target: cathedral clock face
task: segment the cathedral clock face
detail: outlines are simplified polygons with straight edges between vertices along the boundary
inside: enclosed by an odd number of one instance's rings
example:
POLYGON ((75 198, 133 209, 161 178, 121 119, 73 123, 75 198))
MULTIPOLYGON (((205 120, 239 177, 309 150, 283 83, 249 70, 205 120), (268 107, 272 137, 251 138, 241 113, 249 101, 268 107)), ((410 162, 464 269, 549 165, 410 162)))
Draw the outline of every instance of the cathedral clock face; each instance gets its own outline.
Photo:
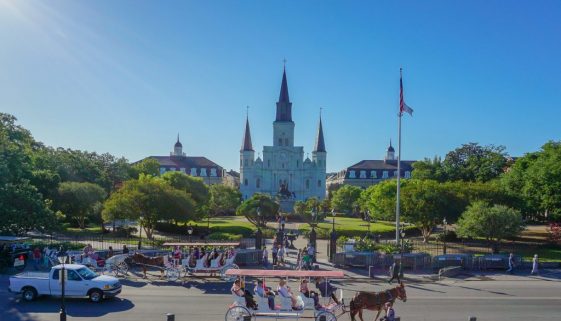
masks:
POLYGON ((284 152, 280 154, 281 159, 284 160, 287 158, 286 152, 285 154, 284 152))

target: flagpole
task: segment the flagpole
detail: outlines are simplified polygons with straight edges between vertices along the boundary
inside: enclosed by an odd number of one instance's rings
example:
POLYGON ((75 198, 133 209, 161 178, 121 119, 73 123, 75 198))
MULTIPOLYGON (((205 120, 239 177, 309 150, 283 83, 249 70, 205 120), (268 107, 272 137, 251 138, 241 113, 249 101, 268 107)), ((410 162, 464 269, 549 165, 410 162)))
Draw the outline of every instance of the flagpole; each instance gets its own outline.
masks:
POLYGON ((396 206, 396 230, 395 232, 396 246, 399 246, 400 236, 400 184, 401 168, 400 164, 401 156, 401 126, 402 114, 401 105, 403 97, 402 86, 401 82, 402 76, 402 68, 400 68, 400 106, 398 116, 398 145, 397 168, 397 183, 396 206))

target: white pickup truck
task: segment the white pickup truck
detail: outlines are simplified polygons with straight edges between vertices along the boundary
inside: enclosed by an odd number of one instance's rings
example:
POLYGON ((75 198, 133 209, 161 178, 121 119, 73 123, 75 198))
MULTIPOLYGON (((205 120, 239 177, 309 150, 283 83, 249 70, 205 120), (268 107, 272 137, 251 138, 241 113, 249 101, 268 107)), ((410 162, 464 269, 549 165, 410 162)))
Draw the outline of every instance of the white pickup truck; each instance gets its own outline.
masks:
MULTIPOLYGON (((65 296, 72 297, 88 297, 93 302, 99 302, 106 298, 113 297, 120 293, 122 287, 117 278, 103 275, 99 276, 87 267, 79 264, 65 264, 65 296)), ((62 265, 53 266, 50 272, 30 272, 22 273, 9 278, 9 291, 15 293, 21 293, 23 298, 27 301, 33 301, 38 295, 46 295, 61 296, 62 289, 60 279, 62 265)))

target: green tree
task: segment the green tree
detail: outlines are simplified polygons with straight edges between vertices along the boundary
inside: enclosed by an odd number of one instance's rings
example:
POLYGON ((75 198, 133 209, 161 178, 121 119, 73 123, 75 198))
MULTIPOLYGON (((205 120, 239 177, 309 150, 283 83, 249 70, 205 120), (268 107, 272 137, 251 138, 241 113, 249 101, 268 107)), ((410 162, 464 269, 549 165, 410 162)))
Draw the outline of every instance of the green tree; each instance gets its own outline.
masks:
POLYGON ((59 195, 58 201, 59 205, 66 217, 75 219, 80 229, 84 229, 86 218, 91 217, 99 213, 102 201, 106 198, 106 193, 104 189, 98 185, 86 182, 81 183, 77 182, 65 182, 60 184, 58 189, 59 195))
POLYGON ((245 216, 248 221, 253 224, 257 227, 265 227, 267 221, 274 220, 278 213, 279 209, 279 205, 267 194, 255 193, 252 197, 244 201, 238 208, 235 215, 241 216, 245 216), (258 208, 260 214, 258 216, 258 208))
POLYGON ((12 115, 0 113, 0 234, 14 234, 19 235, 32 230, 44 231, 51 230, 55 227, 56 220, 54 214, 50 209, 49 202, 44 201, 41 194, 29 181, 33 178, 32 171, 32 156, 33 150, 37 144, 27 130, 16 124, 17 119, 12 115))
POLYGON ((413 166, 412 177, 414 179, 428 179, 435 180, 441 182, 445 181, 447 177, 444 171, 442 161, 440 157, 435 156, 433 159, 425 158, 424 160, 415 162, 411 165, 413 166))
POLYGON ((174 188, 167 182, 160 178, 147 175, 140 175, 139 179, 126 181, 120 189, 113 193, 105 203, 102 215, 104 219, 109 220, 117 218, 121 218, 138 219, 148 238, 152 238, 155 225, 160 220, 171 220, 180 221, 195 220, 199 218, 196 214, 195 208, 196 204, 189 194, 181 190, 174 188))
POLYGON ((241 194, 238 190, 228 186, 221 184, 214 184, 209 187, 210 197, 208 205, 209 211, 214 215, 212 216, 231 214, 235 214, 237 208, 241 202, 241 194))
POLYGON ((470 205, 460 218, 458 222, 456 231, 459 237, 480 237, 486 239, 496 253, 499 248, 500 240, 517 237, 524 229, 524 225, 520 211, 513 209, 503 205, 494 205, 492 206, 487 203, 479 201, 470 205))
POLYGON ((177 171, 169 171, 164 174, 161 177, 164 181, 168 182, 171 186, 175 188, 183 191, 189 194, 196 203, 199 208, 207 204, 210 198, 209 189, 204 183, 202 178, 197 177, 193 177, 181 172, 177 171))
POLYGON ((508 164, 507 156, 504 146, 496 146, 492 145, 486 146, 481 146, 476 143, 468 143, 448 153, 445 158, 442 164, 444 172, 446 176, 446 180, 451 180, 474 181, 485 182, 499 177, 504 171, 508 164))
MULTIPOLYGON (((363 211, 369 211, 372 218, 382 220, 391 220, 395 219, 396 197, 396 193, 397 185, 396 180, 386 180, 374 185, 361 192, 359 203, 363 211)), ((407 179, 400 182, 402 187, 407 184, 407 179)))
POLYGON ((152 158, 147 158, 136 163, 131 166, 131 170, 129 174, 131 178, 138 178, 140 174, 142 174, 154 176, 158 176, 160 173, 160 164, 156 159, 152 158))
POLYGON ((337 211, 344 212, 348 214, 352 213, 354 209, 358 206, 359 202, 358 203, 362 190, 362 189, 358 187, 350 185, 344 185, 335 192, 331 201, 332 207, 337 211))
POLYGON ((541 216, 561 215, 561 142, 550 141, 542 146, 541 150, 535 153, 528 154, 517 160, 507 173, 503 177, 503 183, 507 190, 512 195, 520 195, 523 201, 523 209, 526 213, 533 214, 538 214, 541 216))
POLYGON ((307 205, 305 201, 302 201, 298 200, 300 201, 296 201, 294 205, 294 211, 297 215, 304 216, 307 210, 307 205))
POLYGON ((439 224, 447 214, 450 199, 447 191, 442 184, 432 180, 410 180, 406 186, 402 189, 401 208, 401 213, 406 221, 414 224, 421 232, 424 242, 427 242, 435 226, 439 224))

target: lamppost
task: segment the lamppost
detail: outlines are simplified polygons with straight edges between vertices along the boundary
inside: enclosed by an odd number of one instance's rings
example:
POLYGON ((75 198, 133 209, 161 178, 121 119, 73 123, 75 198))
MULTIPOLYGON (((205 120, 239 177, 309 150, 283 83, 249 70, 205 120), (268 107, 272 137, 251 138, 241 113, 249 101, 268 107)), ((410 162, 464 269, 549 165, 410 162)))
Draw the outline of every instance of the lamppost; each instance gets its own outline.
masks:
POLYGON ((447 252, 446 242, 447 226, 447 221, 445 217, 443 220, 444 233, 443 242, 443 254, 446 254, 447 252))
POLYGON ((261 220, 261 210, 259 206, 256 211, 257 211, 257 230, 256 234, 255 247, 257 250, 261 249, 262 241, 262 233, 260 228, 261 220))
POLYGON ((367 238, 370 238, 371 230, 371 216, 370 216, 371 214, 369 210, 367 210, 366 213, 367 217, 366 215, 368 230, 367 238))
POLYGON ((187 230, 189 237, 189 241, 191 244, 192 238, 193 228, 190 223, 187 230))
POLYGON ((140 250, 142 245, 142 216, 140 216, 139 219, 139 237, 138 246, 138 250, 140 250))
POLYGON ((62 265, 62 269, 60 270, 60 274, 59 281, 61 284, 61 306, 59 314, 60 318, 60 321, 66 321, 65 297, 65 263, 67 262, 68 256, 66 252, 63 248, 62 246, 61 246, 57 256, 58 260, 62 265))
POLYGON ((335 228, 335 216, 336 214, 334 209, 333 208, 331 212, 332 216, 332 229, 330 242, 329 257, 330 261, 333 262, 335 257, 336 251, 336 244, 337 238, 335 228))
POLYGON ((315 208, 313 208, 311 212, 312 218, 312 223, 311 225, 312 229, 310 232, 310 244, 314 247, 312 248, 316 249, 316 234, 315 230, 317 213, 315 208))

